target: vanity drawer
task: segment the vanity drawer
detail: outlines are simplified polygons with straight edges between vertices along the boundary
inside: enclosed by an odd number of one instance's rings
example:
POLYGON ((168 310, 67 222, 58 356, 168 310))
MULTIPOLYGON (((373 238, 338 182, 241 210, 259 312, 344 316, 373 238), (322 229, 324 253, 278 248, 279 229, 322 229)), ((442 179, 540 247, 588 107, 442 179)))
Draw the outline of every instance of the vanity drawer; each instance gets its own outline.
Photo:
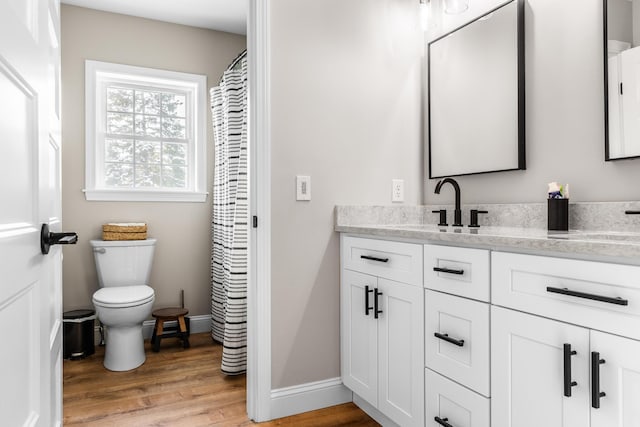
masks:
POLYGON ((425 373, 425 412, 426 418, 425 427, 442 427, 434 418, 446 419, 449 424, 456 427, 490 427, 490 400, 426 368, 425 373))
POLYGON ((425 366, 486 396, 490 396, 490 342, 489 327, 490 311, 489 304, 432 291, 426 289, 425 294, 425 366))
POLYGON ((498 305, 628 337, 640 339, 640 267, 608 263, 498 252, 492 252, 492 303, 498 305))
POLYGON ((427 288, 478 300, 490 302, 489 272, 489 250, 463 248, 433 245, 424 245, 424 286, 427 288))
POLYGON ((404 283, 420 286, 422 282, 422 245, 406 243, 346 236, 342 236, 342 242, 341 255, 343 268, 393 280, 404 283))

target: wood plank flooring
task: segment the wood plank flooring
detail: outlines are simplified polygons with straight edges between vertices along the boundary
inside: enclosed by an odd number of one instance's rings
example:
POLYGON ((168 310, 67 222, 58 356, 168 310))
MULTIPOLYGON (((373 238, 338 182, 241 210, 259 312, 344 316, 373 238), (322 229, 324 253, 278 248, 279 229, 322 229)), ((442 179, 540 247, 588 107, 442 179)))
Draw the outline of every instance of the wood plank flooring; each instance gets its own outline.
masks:
MULTIPOLYGON (((190 335, 191 349, 183 350, 178 339, 163 339, 159 353, 152 353, 149 343, 145 343, 148 360, 140 368, 127 372, 110 372, 102 366, 104 347, 96 347, 96 354, 85 359, 74 361, 65 360, 63 366, 63 401, 64 411, 63 422, 65 426, 133 426, 137 427, 152 426, 190 427, 207 426, 235 426, 239 427, 256 425, 246 417, 246 387, 245 376, 229 377, 220 373, 221 346, 214 343, 208 333, 190 335)), ((262 426, 378 426, 378 424, 353 404, 343 405, 258 424, 262 426)))

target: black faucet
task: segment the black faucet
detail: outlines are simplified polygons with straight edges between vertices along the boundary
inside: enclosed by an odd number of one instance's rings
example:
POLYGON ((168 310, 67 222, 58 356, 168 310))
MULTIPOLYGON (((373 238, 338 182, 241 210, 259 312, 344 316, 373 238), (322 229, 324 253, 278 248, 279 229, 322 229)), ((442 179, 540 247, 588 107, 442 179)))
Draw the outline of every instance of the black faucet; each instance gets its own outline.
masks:
POLYGON ((455 200, 454 221, 453 226, 459 227, 463 227, 462 220, 462 215, 460 203, 460 188, 458 184, 454 179, 450 178, 446 178, 437 182, 435 189, 435 194, 440 194, 441 187, 446 183, 450 183, 454 187, 455 193, 455 200))

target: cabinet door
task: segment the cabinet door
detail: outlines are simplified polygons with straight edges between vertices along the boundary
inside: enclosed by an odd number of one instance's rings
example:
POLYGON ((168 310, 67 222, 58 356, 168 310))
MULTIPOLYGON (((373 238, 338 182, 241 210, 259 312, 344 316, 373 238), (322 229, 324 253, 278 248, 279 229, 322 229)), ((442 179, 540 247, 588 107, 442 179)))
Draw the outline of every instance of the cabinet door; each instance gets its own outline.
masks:
POLYGON ((489 365, 490 357, 489 328, 490 308, 488 304, 442 293, 425 290, 425 362, 427 367, 469 388, 486 396, 490 396, 489 365), (454 339, 453 343, 446 339, 454 339))
POLYGON ((440 421, 444 421, 455 427, 490 427, 490 408, 489 399, 466 388, 428 369, 425 369, 425 399, 426 427, 437 427, 442 426, 440 421))
POLYGON ((599 353, 600 357, 604 362, 598 366, 595 373, 596 377, 592 377, 592 382, 599 377, 599 391, 606 394, 600 398, 600 408, 594 408, 594 396, 592 396, 591 407, 591 427, 611 427, 616 426, 623 427, 640 426, 640 342, 600 332, 591 331, 591 351, 599 353))
POLYGON ((341 235, 341 264, 343 268, 405 283, 421 286, 423 274, 422 259, 422 245, 415 244, 341 235))
POLYGON ((383 293, 378 297, 380 313, 378 318, 379 358, 379 384, 378 409, 401 426, 423 426, 424 410, 424 355, 423 332, 424 328, 423 311, 423 288, 378 278, 378 290, 383 293))
POLYGON ((432 245, 424 245, 424 286, 429 289, 487 302, 490 302, 490 262, 488 250, 432 245))
POLYGON ((491 407, 493 427, 589 427, 589 333, 587 329, 494 306, 492 307, 491 330, 492 357, 491 364, 491 407), (571 366, 570 379, 578 384, 571 388, 571 398, 564 395, 564 344, 569 344, 577 354, 569 357, 571 366))
POLYGON ((366 293, 367 286, 370 291, 368 299, 372 308, 373 306, 374 290, 377 286, 377 278, 348 270, 342 270, 341 299, 341 368, 343 384, 372 405, 377 407, 377 398, 378 380, 377 376, 378 356, 377 321, 374 317, 373 310, 369 310, 369 315, 365 311, 366 293))

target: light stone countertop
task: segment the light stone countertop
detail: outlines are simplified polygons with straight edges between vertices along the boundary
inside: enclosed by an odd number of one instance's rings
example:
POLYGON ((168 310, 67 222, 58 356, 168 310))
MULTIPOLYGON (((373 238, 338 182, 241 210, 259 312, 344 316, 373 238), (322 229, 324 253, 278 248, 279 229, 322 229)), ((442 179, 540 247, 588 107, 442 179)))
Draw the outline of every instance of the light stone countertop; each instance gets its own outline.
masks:
POLYGON ((427 243, 437 243, 486 248, 496 250, 506 250, 589 259, 640 265, 640 233, 631 227, 633 231, 607 231, 588 229, 565 232, 551 232, 539 227, 504 227, 492 225, 483 225, 479 228, 459 227, 440 227, 434 224, 423 223, 424 218, 417 214, 415 207, 401 210, 402 215, 398 215, 397 208, 390 216, 388 207, 382 208, 383 215, 379 208, 356 208, 339 206, 336 211, 335 231, 345 233, 389 239, 409 240, 427 243), (377 213, 372 217, 371 212, 377 213))
POLYGON ((453 227, 440 227, 429 224, 402 224, 398 225, 346 225, 334 227, 337 232, 372 236, 390 239, 394 238, 418 240, 428 243, 448 243, 469 246, 488 247, 496 249, 513 249, 538 252, 539 251, 577 255, 587 255, 609 261, 615 258, 624 258, 620 261, 640 264, 640 234, 634 233, 612 232, 592 232, 586 231, 552 232, 542 229, 507 227, 486 226, 476 229, 453 227))

